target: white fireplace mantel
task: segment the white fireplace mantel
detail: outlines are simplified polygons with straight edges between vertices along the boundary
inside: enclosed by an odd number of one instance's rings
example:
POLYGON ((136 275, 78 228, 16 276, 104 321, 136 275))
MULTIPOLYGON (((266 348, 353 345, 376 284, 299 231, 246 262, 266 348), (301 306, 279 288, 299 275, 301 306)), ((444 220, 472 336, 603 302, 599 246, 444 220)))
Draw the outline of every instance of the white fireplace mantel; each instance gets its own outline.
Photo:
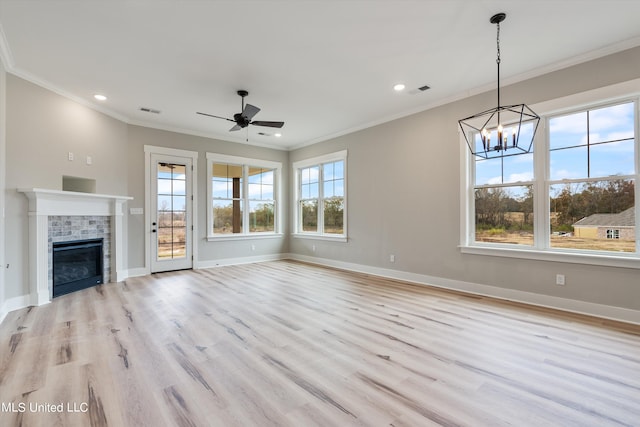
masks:
POLYGON ((29 201, 29 275, 31 302, 35 305, 41 305, 51 301, 51 293, 48 283, 48 216, 112 216, 111 237, 111 264, 112 280, 119 281, 124 280, 125 274, 122 249, 126 243, 122 222, 125 202, 133 197, 74 192, 35 188, 17 189, 25 195, 29 201))

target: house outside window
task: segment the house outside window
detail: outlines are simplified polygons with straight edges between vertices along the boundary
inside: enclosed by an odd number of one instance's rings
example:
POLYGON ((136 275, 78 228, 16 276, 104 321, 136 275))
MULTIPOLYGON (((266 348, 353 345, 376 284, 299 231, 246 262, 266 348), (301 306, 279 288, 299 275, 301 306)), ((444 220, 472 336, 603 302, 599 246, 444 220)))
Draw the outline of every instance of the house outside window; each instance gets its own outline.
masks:
MULTIPOLYGON (((492 253, 481 250, 492 248, 504 255, 509 250, 520 250, 520 256, 513 253, 506 256, 537 257, 537 252, 579 255, 626 256, 638 258, 638 225, 635 202, 638 195, 636 184, 638 177, 638 98, 623 98, 616 102, 583 107, 571 110, 566 108, 557 113, 542 115, 543 124, 537 133, 533 153, 485 159, 469 155, 467 178, 471 185, 463 189, 466 214, 463 215, 462 251, 472 253, 492 253)), ((542 255, 540 259, 553 259, 542 255)))
POLYGON ((324 156, 298 161, 293 164, 296 191, 295 232, 297 236, 315 237, 345 240, 347 235, 346 226, 346 206, 347 202, 346 187, 346 167, 347 151, 342 151, 324 156))
POLYGON ((279 232, 279 186, 281 171, 281 163, 261 160, 207 153, 208 176, 208 237, 213 239, 218 238, 231 238, 245 236, 251 237, 272 235, 279 232))

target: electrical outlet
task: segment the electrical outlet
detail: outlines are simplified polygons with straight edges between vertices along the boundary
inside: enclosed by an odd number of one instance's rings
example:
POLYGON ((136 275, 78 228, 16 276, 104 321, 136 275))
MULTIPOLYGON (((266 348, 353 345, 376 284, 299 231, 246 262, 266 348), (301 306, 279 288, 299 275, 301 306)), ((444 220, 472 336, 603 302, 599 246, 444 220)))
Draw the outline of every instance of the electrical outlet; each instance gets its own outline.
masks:
POLYGON ((316 245, 314 245, 316 244, 312 245, 312 251, 315 252, 316 250, 316 245))
POLYGON ((88 165, 92 165, 92 158, 91 156, 87 156, 86 159, 86 164, 88 165))
POLYGON ((564 286, 565 284, 565 275, 561 274, 557 274, 556 277, 556 284, 564 286))
POLYGON ((68 152, 68 159, 69 161, 73 161, 74 159, 74 153, 72 152, 68 152))
POLYGON ((394 254, 390 254, 389 259, 390 262, 393 263, 395 262, 395 256, 394 254))
POLYGON ((256 250, 256 247, 253 243, 251 246, 251 250, 254 251, 256 250))

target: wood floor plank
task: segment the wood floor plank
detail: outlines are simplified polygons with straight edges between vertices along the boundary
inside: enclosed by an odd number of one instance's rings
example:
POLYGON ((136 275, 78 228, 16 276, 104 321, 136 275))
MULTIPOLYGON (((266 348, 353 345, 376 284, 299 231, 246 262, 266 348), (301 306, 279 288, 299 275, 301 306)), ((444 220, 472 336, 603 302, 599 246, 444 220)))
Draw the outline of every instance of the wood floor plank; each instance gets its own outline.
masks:
POLYGON ((0 425, 5 426, 302 426, 640 426, 640 326, 445 290, 379 277, 291 261, 278 261, 207 269, 163 273, 102 285, 59 297, 46 306, 13 311, 0 326, 0 425), (64 412, 49 410, 62 402, 64 412))

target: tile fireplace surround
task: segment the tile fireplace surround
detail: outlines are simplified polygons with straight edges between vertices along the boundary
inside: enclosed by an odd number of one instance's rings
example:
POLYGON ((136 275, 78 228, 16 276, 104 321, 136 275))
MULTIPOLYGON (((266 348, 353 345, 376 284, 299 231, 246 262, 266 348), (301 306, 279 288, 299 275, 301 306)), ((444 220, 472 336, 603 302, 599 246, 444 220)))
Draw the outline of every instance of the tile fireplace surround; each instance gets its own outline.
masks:
MULTIPOLYGON (((25 194, 29 201, 29 289, 31 304, 36 305, 46 304, 51 301, 50 272, 50 256, 49 252, 50 238, 50 226, 53 222, 49 217, 109 217, 110 231, 110 241, 108 258, 111 264, 105 270, 109 270, 110 274, 104 278, 111 281, 122 281, 125 273, 122 249, 126 243, 126 237, 123 230, 122 218, 126 201, 134 199, 132 197, 31 188, 17 190, 25 194)), ((93 225, 101 221, 85 221, 93 225)), ((92 234, 92 230, 86 230, 88 234, 92 234)))

